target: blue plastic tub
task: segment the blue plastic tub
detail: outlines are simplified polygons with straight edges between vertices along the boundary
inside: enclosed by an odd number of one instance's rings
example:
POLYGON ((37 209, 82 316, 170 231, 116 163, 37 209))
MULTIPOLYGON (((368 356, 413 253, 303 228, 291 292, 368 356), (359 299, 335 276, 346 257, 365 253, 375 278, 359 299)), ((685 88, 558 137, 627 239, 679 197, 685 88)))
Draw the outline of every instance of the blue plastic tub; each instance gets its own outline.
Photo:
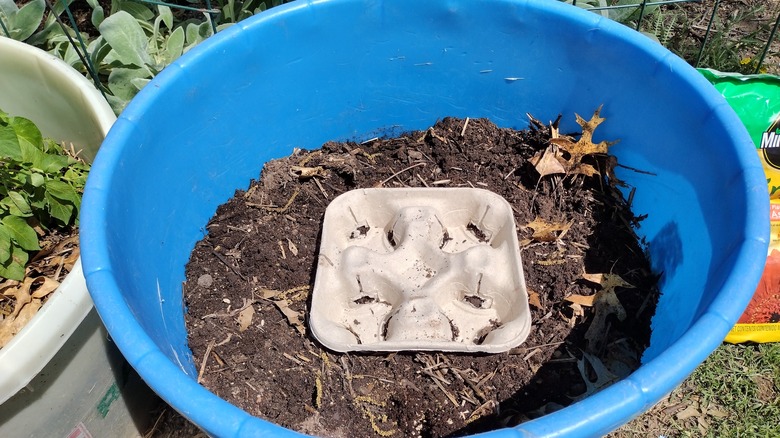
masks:
POLYGON ((83 264, 90 292, 109 332, 131 364, 161 397, 208 433, 218 437, 298 436, 293 432, 251 416, 196 384, 196 369, 186 342, 181 289, 185 263, 211 215, 240 188, 245 189, 267 160, 289 154, 294 147, 316 148, 331 139, 367 139, 379 134, 426 128, 443 116, 488 117, 503 127, 526 128, 526 111, 544 121, 565 113, 564 131, 575 129, 572 113, 587 115, 603 103, 608 122, 598 129, 604 139, 622 139, 613 149, 622 164, 653 173, 622 172, 618 176, 637 188, 633 203, 636 214, 648 214, 639 231, 648 243, 653 266, 662 275, 662 296, 652 324, 652 340, 639 370, 605 390, 560 411, 510 429, 493 432, 493 436, 593 436, 610 431, 643 412, 678 385, 719 343, 744 309, 760 277, 766 255, 768 235, 768 197, 763 172, 746 131, 725 101, 695 70, 651 40, 619 24, 556 1, 508 0, 478 1, 432 0, 326 0, 296 2, 276 8, 229 28, 192 50, 154 79, 125 110, 108 135, 94 163, 85 194, 81 219, 83 264))

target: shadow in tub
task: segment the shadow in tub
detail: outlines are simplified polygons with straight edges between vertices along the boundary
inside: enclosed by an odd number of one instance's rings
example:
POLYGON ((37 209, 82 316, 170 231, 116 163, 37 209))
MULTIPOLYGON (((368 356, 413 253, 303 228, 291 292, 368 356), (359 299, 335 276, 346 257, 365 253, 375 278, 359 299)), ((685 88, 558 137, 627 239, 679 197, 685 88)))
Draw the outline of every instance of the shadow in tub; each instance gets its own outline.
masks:
MULTIPOLYGON (((511 351, 509 355, 520 355, 535 374, 510 395, 500 400, 489 415, 484 416, 449 435, 455 437, 484 432, 503 427, 511 427, 556 411, 596 393, 628 376, 640 366, 643 353, 649 345, 651 333, 650 322, 654 314, 659 297, 657 275, 651 270, 646 253, 634 231, 640 219, 625 215, 616 222, 607 217, 598 217, 584 254, 584 269, 587 274, 574 282, 596 286, 593 295, 583 297, 576 292, 570 293, 561 300, 543 308, 531 308, 534 313, 532 333, 541 337, 539 345, 529 342, 511 351), (555 327, 563 321, 569 328, 555 327), (555 319, 548 309, 559 314, 555 319)), ((665 266, 673 270, 682 257, 679 253, 670 255, 665 266)), ((672 249, 681 247, 674 244, 674 236, 667 233, 665 246, 672 249)), ((616 219, 605 210, 593 215, 608 214, 611 218, 616 219)), ((621 215, 627 212, 616 210, 612 214, 621 215)))

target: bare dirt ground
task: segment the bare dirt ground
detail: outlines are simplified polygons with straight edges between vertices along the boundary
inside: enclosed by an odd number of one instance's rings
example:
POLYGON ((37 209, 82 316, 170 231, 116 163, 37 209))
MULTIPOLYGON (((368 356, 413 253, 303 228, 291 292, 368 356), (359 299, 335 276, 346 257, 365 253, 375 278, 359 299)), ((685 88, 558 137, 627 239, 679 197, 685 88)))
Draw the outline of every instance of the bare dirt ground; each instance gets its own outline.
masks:
POLYGON ((754 73, 759 61, 764 57, 759 71, 763 73, 776 74, 780 73, 780 39, 772 30, 780 13, 780 0, 703 0, 675 4, 667 6, 658 14, 669 27, 654 27, 655 19, 650 17, 643 28, 655 32, 666 46, 693 65, 699 60, 698 67, 715 68, 722 71, 746 73, 754 73), (771 44, 767 48, 767 42, 771 40, 771 44))

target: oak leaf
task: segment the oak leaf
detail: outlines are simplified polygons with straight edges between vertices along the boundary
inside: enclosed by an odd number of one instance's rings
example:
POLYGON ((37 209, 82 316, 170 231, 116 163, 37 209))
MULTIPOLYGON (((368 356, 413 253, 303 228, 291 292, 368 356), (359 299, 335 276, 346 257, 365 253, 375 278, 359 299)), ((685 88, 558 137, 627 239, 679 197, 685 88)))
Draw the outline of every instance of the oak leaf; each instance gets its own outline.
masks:
MULTIPOLYGON (((567 173, 575 173, 588 175, 592 175, 600 173, 596 169, 591 166, 580 163, 584 157, 595 155, 608 155, 608 148, 618 142, 602 141, 598 143, 593 143, 593 132, 605 119, 600 116, 601 106, 594 113, 590 120, 586 120, 579 115, 575 114, 577 123, 582 127, 582 133, 580 137, 576 142, 569 136, 560 135, 556 132, 550 140, 550 144, 558 147, 569 154, 569 158, 563 162, 567 173)), ((608 169, 608 175, 612 171, 608 169)))
POLYGON ((44 298, 53 292, 59 287, 60 283, 57 281, 47 277, 41 276, 33 279, 32 285, 36 286, 35 291, 31 294, 33 298, 37 298, 40 299, 44 298))
POLYGON ((580 174, 587 176, 591 176, 600 175, 600 172, 590 164, 580 163, 576 168, 571 171, 571 173, 575 173, 580 174))
POLYGON ((0 346, 4 346, 17 334, 23 329, 32 318, 36 315, 42 304, 41 300, 37 299, 32 299, 31 301, 21 308, 20 312, 14 317, 7 318, 0 323, 0 346))
POLYGON ((3 295, 15 297, 14 308, 12 312, 0 321, 0 348, 6 345, 35 315, 42 305, 41 299, 34 298, 30 291, 32 285, 35 279, 28 276, 22 284, 3 291, 3 295))
POLYGON ((618 377, 610 371, 598 357, 583 352, 583 358, 577 361, 577 367, 584 382, 586 387, 586 391, 574 399, 575 401, 580 400, 596 393, 607 386, 616 381, 618 377), (595 381, 591 376, 591 371, 595 377, 595 381))
POLYGON ((567 136, 560 136, 557 138, 553 138, 549 141, 561 147, 572 155, 571 161, 575 164, 579 163, 583 156, 598 154, 607 155, 609 146, 616 143, 604 141, 597 143, 593 143, 593 133, 598 126, 607 119, 600 117, 601 106, 594 113, 590 120, 586 120, 578 114, 575 114, 576 120, 583 130, 579 140, 577 142, 573 142, 572 138, 567 136))
POLYGON ((285 299, 281 299, 283 300, 273 301, 273 302, 286 318, 289 324, 297 330, 300 335, 305 335, 305 328, 302 321, 302 315, 301 313, 290 308, 290 302, 285 299))
POLYGON ((23 284, 17 287, 11 288, 3 292, 4 295, 14 298, 14 309, 8 316, 12 318, 17 316, 21 311, 24 306, 31 302, 32 298, 30 291, 30 284, 33 282, 28 277, 23 284))
POLYGON ((598 353, 605 346, 608 336, 608 324, 607 320, 610 315, 615 315, 619 321, 623 321, 627 316, 626 312, 615 293, 614 288, 610 288, 599 291, 596 295, 596 299, 594 305, 594 317, 585 334, 585 338, 587 341, 587 351, 593 353, 598 353))
POLYGON ((601 292, 605 292, 610 290, 615 291, 615 288, 619 287, 628 288, 633 288, 636 287, 626 281, 620 276, 615 274, 603 273, 590 274, 584 273, 582 278, 590 282, 598 284, 601 286, 601 292))
POLYGON ((627 316, 626 312, 617 296, 616 291, 617 287, 628 288, 633 288, 635 287, 616 274, 603 273, 589 274, 586 273, 581 276, 585 280, 594 283, 599 284, 601 288, 593 297, 594 316, 592 321, 586 332, 585 337, 588 342, 587 351, 594 353, 598 353, 607 341, 608 331, 607 318, 611 315, 615 315, 619 321, 623 321, 627 316))
POLYGON ((592 307, 596 299, 596 295, 587 295, 573 294, 564 298, 564 300, 573 303, 583 306, 588 307, 592 307))
POLYGON ((524 226, 533 230, 532 239, 541 242, 552 242, 562 238, 568 231, 572 225, 573 221, 567 223, 555 222, 548 222, 537 217, 531 222, 530 222, 524 226))

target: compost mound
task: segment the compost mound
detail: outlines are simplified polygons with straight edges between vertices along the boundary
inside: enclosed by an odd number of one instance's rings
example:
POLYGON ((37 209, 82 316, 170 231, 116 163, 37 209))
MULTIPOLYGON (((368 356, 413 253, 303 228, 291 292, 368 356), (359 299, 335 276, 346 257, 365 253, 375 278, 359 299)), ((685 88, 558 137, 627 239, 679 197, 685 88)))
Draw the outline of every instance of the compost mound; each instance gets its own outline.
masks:
POLYGON ((532 118, 528 130, 501 129, 486 119, 445 118, 427 130, 363 142, 328 142, 315 151, 296 150, 291 156, 266 163, 259 179, 219 208, 207 226, 208 234, 196 245, 186 269, 184 288, 187 329, 200 383, 224 399, 258 417, 300 432, 327 437, 437 437, 465 435, 518 424, 561 408, 598 391, 636 370, 650 337, 650 322, 658 297, 657 282, 635 231, 638 221, 622 193, 633 193, 614 176, 616 160, 606 152, 611 143, 592 143, 593 132, 602 120, 597 113, 588 121, 577 116, 583 132, 560 134, 556 123, 542 123, 532 118), (506 198, 513 208, 531 306, 533 326, 528 339, 518 347, 500 354, 463 354, 413 351, 384 354, 337 353, 323 348, 311 335, 307 322, 323 216, 328 202, 343 192, 364 187, 476 187, 490 190, 506 198))

